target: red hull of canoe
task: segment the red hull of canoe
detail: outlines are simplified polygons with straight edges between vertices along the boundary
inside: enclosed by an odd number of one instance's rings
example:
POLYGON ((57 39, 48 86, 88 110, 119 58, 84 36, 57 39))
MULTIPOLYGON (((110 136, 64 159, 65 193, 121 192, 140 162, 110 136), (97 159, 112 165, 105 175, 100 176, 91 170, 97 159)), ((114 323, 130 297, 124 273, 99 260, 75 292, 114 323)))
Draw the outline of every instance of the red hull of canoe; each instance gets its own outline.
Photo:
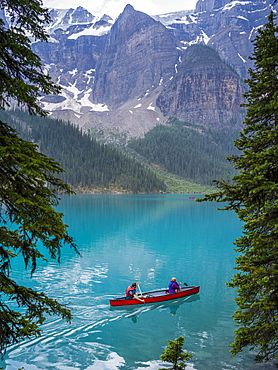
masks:
POLYGON ((188 287, 183 287, 181 292, 180 292, 169 294, 166 293, 166 290, 160 290, 143 293, 142 294, 144 298, 143 298, 145 302, 142 302, 135 299, 125 299, 125 297, 117 298, 119 299, 110 300, 110 305, 113 306, 127 306, 144 304, 161 302, 178 299, 181 298, 199 293, 200 289, 200 286, 192 286, 188 287))

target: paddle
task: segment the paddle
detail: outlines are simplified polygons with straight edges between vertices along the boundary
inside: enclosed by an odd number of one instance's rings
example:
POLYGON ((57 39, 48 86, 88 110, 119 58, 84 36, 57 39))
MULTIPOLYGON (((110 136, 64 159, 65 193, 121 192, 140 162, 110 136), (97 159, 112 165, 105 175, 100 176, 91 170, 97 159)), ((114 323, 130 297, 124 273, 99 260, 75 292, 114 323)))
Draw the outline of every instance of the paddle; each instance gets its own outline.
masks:
MULTIPOLYGON (((179 285, 185 285, 183 286, 188 287, 188 285, 185 281, 184 283, 179 283, 179 285)), ((180 287, 181 289, 183 288, 181 287, 180 287)))
POLYGON ((138 288, 141 296, 143 296, 139 283, 137 283, 138 288))
MULTIPOLYGON (((137 284, 141 297, 143 298, 143 294, 142 293, 139 283, 137 284)), ((144 303, 145 305, 145 300, 143 299, 144 303)))

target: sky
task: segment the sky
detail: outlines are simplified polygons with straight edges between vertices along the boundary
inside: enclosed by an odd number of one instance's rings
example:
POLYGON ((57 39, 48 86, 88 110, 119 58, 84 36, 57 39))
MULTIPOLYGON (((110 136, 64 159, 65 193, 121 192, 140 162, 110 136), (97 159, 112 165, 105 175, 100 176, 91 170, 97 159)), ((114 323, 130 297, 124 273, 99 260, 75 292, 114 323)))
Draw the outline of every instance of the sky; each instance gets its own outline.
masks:
POLYGON ((75 8, 78 6, 82 6, 95 15, 103 15, 104 13, 109 15, 112 17, 117 17, 123 10, 126 4, 129 4, 133 6, 135 10, 141 11, 150 15, 154 15, 163 14, 176 11, 183 10, 189 10, 194 9, 197 2, 197 0, 79 0, 76 2, 70 2, 67 0, 43 0, 44 7, 62 9, 75 8))

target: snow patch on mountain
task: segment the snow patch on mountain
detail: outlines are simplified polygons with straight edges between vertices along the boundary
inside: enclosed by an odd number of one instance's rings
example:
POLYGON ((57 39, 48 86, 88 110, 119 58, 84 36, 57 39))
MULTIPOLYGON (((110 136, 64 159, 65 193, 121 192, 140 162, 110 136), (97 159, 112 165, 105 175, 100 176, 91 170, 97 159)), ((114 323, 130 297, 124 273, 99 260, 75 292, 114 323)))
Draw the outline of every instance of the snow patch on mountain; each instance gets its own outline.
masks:
POLYGON ((152 101, 147 108, 147 110, 151 110, 155 111, 156 107, 152 105, 153 103, 152 101))
POLYGON ((247 21, 249 20, 245 17, 241 16, 237 16, 238 19, 241 19, 247 21))
POLYGON ((96 24, 94 24, 90 27, 83 30, 68 37, 68 39, 72 39, 76 40, 78 37, 85 36, 101 36, 107 34, 110 30, 113 24, 113 22, 109 22, 109 24, 99 25, 101 26, 96 26, 96 24))
POLYGON ((239 1, 232 1, 224 6, 222 10, 223 12, 228 11, 229 11, 234 7, 238 5, 244 6, 242 5, 252 4, 252 1, 241 1, 237 0, 239 1))
POLYGON ((83 75, 88 81, 87 80, 87 84, 88 86, 91 82, 91 80, 94 80, 94 75, 96 70, 95 69, 91 69, 89 70, 84 72, 83 75))
MULTIPOLYGON (((205 44, 217 50, 222 58, 230 62, 237 72, 243 76, 250 64, 248 57, 251 53, 248 42, 253 39, 257 31, 261 26, 269 9, 264 10, 266 3, 270 1, 244 1, 236 0, 226 1, 204 0, 198 10, 189 10, 149 16, 164 25, 176 41, 174 47, 178 50, 177 57, 169 67, 169 75, 160 74, 154 84, 144 84, 138 94, 115 109, 102 94, 96 94, 100 73, 107 73, 100 70, 100 62, 105 56, 105 46, 110 40, 108 36, 116 20, 106 15, 92 14, 82 7, 75 9, 51 9, 52 24, 47 28, 47 32, 50 36, 50 47, 44 50, 39 43, 34 46, 41 54, 44 65, 44 72, 52 77, 54 82, 62 87, 61 95, 57 96, 44 96, 40 98, 40 104, 44 109, 54 113, 58 117, 68 117, 78 124, 98 125, 101 130, 105 124, 107 129, 112 125, 121 131, 128 131, 130 135, 142 135, 148 131, 150 124, 156 125, 158 121, 164 122, 165 118, 162 112, 156 104, 157 95, 154 91, 161 91, 168 85, 179 79, 182 69, 181 63, 184 59, 184 51, 194 44, 205 44), (205 2, 208 6, 205 12, 205 2)), ((136 39, 132 39, 130 46, 134 46, 136 39)), ((128 57, 122 63, 129 63, 128 57)), ((153 72, 151 65, 149 73, 153 72)))
POLYGON ((39 98, 39 103, 45 111, 49 111, 72 110, 76 113, 82 114, 86 111, 105 112, 109 111, 108 105, 98 103, 97 105, 90 100, 90 96, 92 89, 89 89, 85 91, 80 91, 76 86, 76 80, 73 85, 69 83, 69 86, 64 86, 60 84, 62 88, 61 94, 55 97, 51 96, 47 96, 39 98))
POLYGON ((151 17, 157 21, 161 22, 164 26, 170 25, 174 23, 182 23, 186 24, 191 23, 194 18, 194 22, 195 21, 195 17, 193 17, 193 15, 195 11, 193 10, 187 10, 183 11, 180 11, 169 13, 158 15, 152 15, 151 17))
POLYGON ((238 52, 238 55, 245 64, 246 62, 246 61, 238 52))
POLYGON ((68 34, 68 38, 74 40, 81 36, 101 36, 108 33, 116 20, 105 14, 100 16, 94 15, 82 7, 80 6, 75 9, 50 9, 50 15, 53 22, 46 28, 47 34, 52 35, 51 42, 56 42, 53 35, 59 30, 63 31, 65 35, 68 34))

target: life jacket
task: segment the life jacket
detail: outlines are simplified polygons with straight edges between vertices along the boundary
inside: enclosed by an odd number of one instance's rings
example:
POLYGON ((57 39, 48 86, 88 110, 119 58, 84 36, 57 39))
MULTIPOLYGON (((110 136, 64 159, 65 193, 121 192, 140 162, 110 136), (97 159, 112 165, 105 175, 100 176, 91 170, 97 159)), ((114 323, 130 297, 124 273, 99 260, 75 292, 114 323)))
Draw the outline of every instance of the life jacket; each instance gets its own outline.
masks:
POLYGON ((130 286, 126 289, 126 297, 131 297, 131 294, 130 296, 129 291, 134 290, 136 290, 135 287, 133 287, 132 285, 130 286))
POLYGON ((168 285, 169 294, 170 293, 174 293, 176 288, 173 288, 172 285, 177 282, 171 281, 170 281, 168 285))

